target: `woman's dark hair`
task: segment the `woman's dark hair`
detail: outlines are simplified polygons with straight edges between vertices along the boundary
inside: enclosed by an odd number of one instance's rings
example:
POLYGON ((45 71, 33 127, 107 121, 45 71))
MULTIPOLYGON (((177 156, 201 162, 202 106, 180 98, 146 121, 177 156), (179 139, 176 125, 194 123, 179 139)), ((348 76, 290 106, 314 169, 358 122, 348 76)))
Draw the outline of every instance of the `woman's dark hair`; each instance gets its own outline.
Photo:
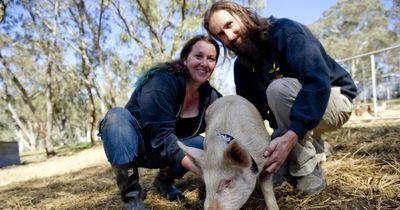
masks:
POLYGON ((188 41, 186 43, 182 49, 180 55, 180 60, 182 60, 182 61, 187 58, 193 47, 197 42, 202 41, 212 44, 216 49, 217 54, 216 55, 216 59, 218 59, 219 55, 219 46, 217 42, 212 38, 206 35, 199 35, 195 36, 188 41))
POLYGON ((183 61, 187 58, 191 51, 192 51, 193 47, 197 42, 202 41, 212 44, 215 47, 216 51, 216 62, 217 62, 220 52, 219 46, 217 41, 213 38, 207 35, 197 35, 192 38, 186 42, 181 51, 179 60, 176 60, 171 62, 161 63, 154 66, 147 71, 139 78, 135 84, 136 88, 136 89, 140 89, 148 80, 149 78, 155 74, 156 74, 161 71, 168 71, 173 72, 178 74, 187 75, 187 69, 186 65, 184 65, 183 61))

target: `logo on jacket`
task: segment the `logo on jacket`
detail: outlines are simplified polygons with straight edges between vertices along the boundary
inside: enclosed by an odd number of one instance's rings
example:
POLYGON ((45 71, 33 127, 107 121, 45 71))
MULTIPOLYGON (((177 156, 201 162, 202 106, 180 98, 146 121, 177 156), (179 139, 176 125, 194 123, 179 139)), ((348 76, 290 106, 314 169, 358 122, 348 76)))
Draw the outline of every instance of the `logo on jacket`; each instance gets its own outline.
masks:
POLYGON ((276 65, 276 63, 274 62, 271 69, 267 72, 270 74, 274 74, 275 72, 275 78, 278 79, 283 77, 282 73, 281 75, 279 71, 280 69, 280 67, 276 65))

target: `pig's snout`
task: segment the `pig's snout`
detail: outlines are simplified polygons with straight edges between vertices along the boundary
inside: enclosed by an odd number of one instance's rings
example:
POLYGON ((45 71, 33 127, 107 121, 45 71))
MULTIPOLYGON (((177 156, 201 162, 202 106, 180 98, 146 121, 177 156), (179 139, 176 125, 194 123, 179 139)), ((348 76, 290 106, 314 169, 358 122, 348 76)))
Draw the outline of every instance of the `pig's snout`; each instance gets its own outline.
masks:
POLYGON ((209 210, 221 210, 222 208, 221 209, 219 202, 215 199, 213 199, 209 201, 207 205, 206 203, 206 208, 204 209, 209 210))

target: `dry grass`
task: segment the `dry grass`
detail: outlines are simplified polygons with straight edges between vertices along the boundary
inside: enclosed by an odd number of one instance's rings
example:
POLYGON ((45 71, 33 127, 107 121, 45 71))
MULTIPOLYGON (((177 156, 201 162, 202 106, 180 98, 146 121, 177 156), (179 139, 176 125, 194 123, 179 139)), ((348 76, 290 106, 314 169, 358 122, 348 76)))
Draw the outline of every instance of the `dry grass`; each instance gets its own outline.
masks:
MULTIPOLYGON (((287 185, 280 189, 276 190, 276 195, 280 209, 400 209, 400 123, 384 124, 380 123, 376 124, 371 123, 357 124, 355 128, 352 123, 337 131, 326 135, 325 139, 336 149, 333 159, 323 164, 326 173, 328 185, 326 189, 318 195, 308 196, 295 195, 291 186, 287 185)), ((87 168, 77 172, 9 184, 0 188, 0 209, 120 209, 120 205, 118 192, 114 182, 113 175, 108 164, 87 168)), ((202 202, 204 198, 204 186, 201 180, 188 174, 176 183, 184 192, 186 200, 171 202, 159 196, 151 185, 155 170, 140 169, 141 181, 144 188, 148 193, 145 202, 152 209, 202 209, 202 202)), ((255 191, 243 209, 266 209, 261 193, 255 191)))

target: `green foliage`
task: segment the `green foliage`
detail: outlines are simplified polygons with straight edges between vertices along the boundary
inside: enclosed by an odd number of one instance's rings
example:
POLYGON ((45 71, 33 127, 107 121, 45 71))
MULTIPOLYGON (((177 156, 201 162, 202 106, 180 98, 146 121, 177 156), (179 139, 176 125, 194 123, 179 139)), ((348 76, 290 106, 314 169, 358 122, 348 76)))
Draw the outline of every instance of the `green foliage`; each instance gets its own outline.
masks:
MULTIPOLYGON (((372 51, 392 46, 400 41, 399 33, 395 33, 398 28, 394 27, 399 25, 399 18, 392 15, 399 11, 397 7, 390 8, 384 6, 382 0, 367 0, 363 1, 339 0, 336 4, 323 13, 323 17, 310 26, 315 35, 319 38, 330 55, 337 59, 342 59, 372 51)), ((398 65, 398 57, 395 52, 380 55, 378 59, 378 73, 381 74, 385 71, 399 71, 395 68, 389 68, 390 65, 394 66, 398 65)), ((362 73, 361 69, 370 69, 370 62, 369 58, 363 58, 348 64, 348 69, 352 71, 353 76, 360 78, 362 73)), ((364 71, 366 78, 370 78, 370 71, 364 71)))
POLYGON ((389 23, 385 8, 380 0, 353 1, 347 0, 340 0, 338 3, 325 12, 322 18, 311 26, 311 27, 318 37, 321 38, 329 52, 336 58, 343 58, 358 54, 363 52, 367 52, 378 47, 387 46, 393 41, 388 30, 389 23))
MULTIPOLYGON (((109 108, 115 106, 124 106, 133 90, 133 84, 142 71, 157 63, 176 59, 184 42, 196 34, 205 33, 201 26, 203 13, 215 1, 181 0, 116 0, 94 1, 75 0, 33 1, 12 1, 7 1, 7 10, 0 8, 4 17, 0 25, 0 98, 0 139, 5 140, 17 140, 23 143, 24 150, 44 148, 44 140, 46 136, 52 137, 55 146, 76 143, 79 139, 96 133, 97 124, 109 108), (50 132, 46 130, 47 110, 49 102, 53 110, 52 117, 52 128, 50 132), (50 70, 51 78, 45 76, 50 70), (51 87, 51 96, 46 95, 51 87)), ((238 2, 255 9, 262 8, 264 1, 247 0, 238 2)), ((218 87, 223 87, 224 79, 213 79, 218 87)))

